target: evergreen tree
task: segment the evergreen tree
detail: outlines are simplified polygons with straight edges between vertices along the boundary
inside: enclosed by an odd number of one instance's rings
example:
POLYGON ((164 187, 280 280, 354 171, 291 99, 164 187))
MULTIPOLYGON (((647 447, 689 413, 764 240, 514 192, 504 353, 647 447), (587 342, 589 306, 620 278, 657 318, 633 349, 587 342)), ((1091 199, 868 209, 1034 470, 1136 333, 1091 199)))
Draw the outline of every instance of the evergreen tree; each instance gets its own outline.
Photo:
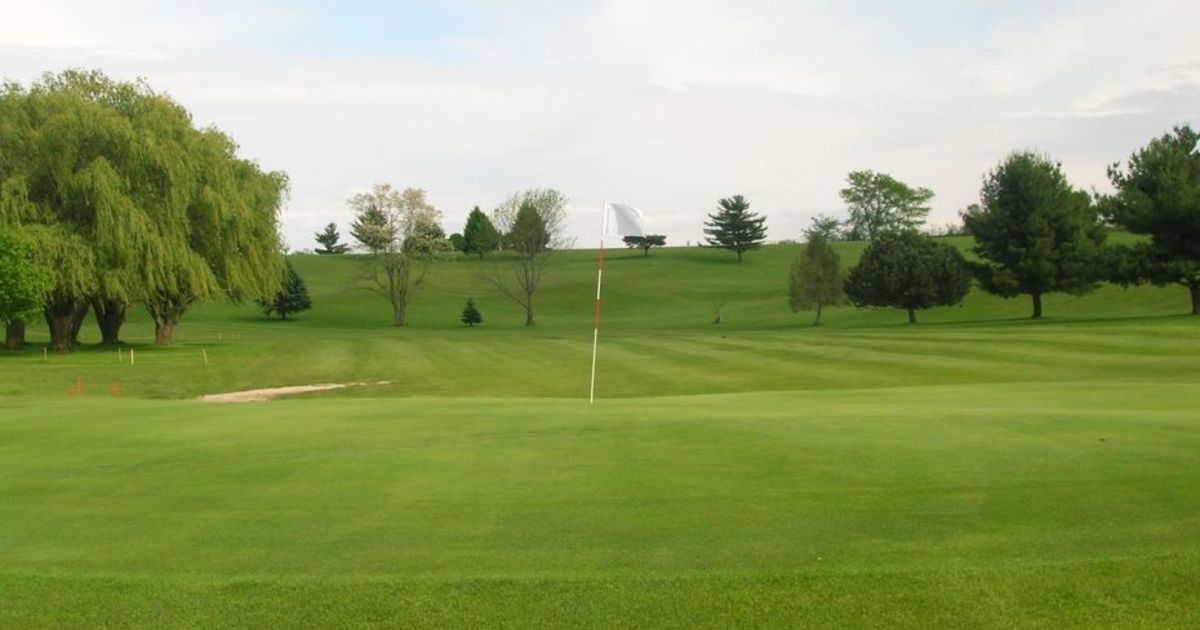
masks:
POLYGON ((349 251, 349 244, 340 243, 340 234, 337 229, 336 224, 331 222, 327 225, 323 231, 315 234, 315 241, 323 247, 314 250, 316 254, 325 255, 333 255, 344 254, 349 251))
POLYGON ((764 217, 749 211, 750 203, 739 194, 732 197, 719 200, 717 212, 708 215, 709 219, 705 224, 704 232, 710 245, 735 251, 740 264, 743 259, 743 253, 761 247, 765 240, 766 232, 764 217))
POLYGON ((1088 194, 1070 186, 1059 165, 1044 157, 1029 152, 1013 153, 985 178, 980 205, 969 209, 962 215, 965 225, 975 237, 975 252, 985 261, 971 265, 984 290, 1005 297, 1027 294, 1032 297, 1032 318, 1042 318, 1042 295, 1051 292, 1082 294, 1092 291, 1096 285, 1105 234, 1088 194))
POLYGON ((289 259, 285 260, 283 281, 280 288, 270 300, 258 299, 257 301, 266 316, 277 314, 281 320, 286 320, 289 315, 310 309, 312 305, 306 286, 302 278, 294 269, 289 259))
POLYGON ((458 252, 465 252, 465 240, 462 234, 458 233, 453 233, 448 238, 451 250, 458 252))
POLYGON ((665 246, 665 235, 649 234, 642 236, 627 236, 623 237, 623 242, 630 248, 637 248, 643 250, 643 256, 647 256, 651 248, 665 246))
POLYGON ((356 214, 351 224, 351 236, 364 248, 369 252, 375 253, 387 249, 398 236, 399 227, 394 220, 393 214, 404 205, 401 193, 387 184, 376 184, 370 192, 356 194, 348 200, 348 204, 356 214))
POLYGON ((486 254, 496 250, 500 244, 500 234, 489 217, 476 206, 469 215, 462 234, 463 244, 463 251, 468 254, 477 255, 481 258, 486 254))
POLYGON ((1186 125, 1156 139, 1131 156, 1125 170, 1114 164, 1109 170, 1109 177, 1117 191, 1116 195, 1105 200, 1105 211, 1114 225, 1133 233, 1149 237, 1146 242, 1115 248, 1111 277, 1122 285, 1148 282, 1161 286, 1171 284, 1183 286, 1189 290, 1192 314, 1200 316, 1200 146, 1200 134, 1186 125))
POLYGON ((916 323, 916 311, 933 307, 958 304, 970 290, 971 276, 963 256, 952 246, 934 241, 931 237, 911 231, 898 233, 884 233, 868 245, 859 263, 850 273, 845 286, 846 294, 855 305, 901 308, 907 310, 910 323, 916 323))
POLYGON ((483 319, 481 314, 476 307, 472 298, 468 298, 465 307, 462 312, 461 319, 462 322, 470 327, 483 322, 483 319))
POLYGON ((844 285, 845 279, 840 267, 840 258, 822 234, 812 232, 807 243, 793 263, 790 279, 789 301, 793 312, 816 309, 814 325, 819 324, 824 307, 841 304, 845 301, 844 285))

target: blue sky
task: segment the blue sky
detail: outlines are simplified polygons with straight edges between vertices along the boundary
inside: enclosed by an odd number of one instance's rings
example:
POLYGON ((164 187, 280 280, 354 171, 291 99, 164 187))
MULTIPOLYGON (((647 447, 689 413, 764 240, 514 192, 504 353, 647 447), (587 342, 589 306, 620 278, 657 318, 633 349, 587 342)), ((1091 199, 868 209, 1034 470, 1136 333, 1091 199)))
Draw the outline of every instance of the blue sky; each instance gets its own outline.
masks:
POLYGON ((699 239, 702 221, 719 197, 744 193, 768 219, 771 239, 796 238, 813 214, 842 212, 838 192, 848 171, 870 167, 935 191, 933 223, 946 223, 977 197, 981 177, 1011 150, 1033 148, 1059 159, 1076 186, 1105 190, 1105 167, 1172 126, 1200 117, 1200 4, 1161 0, 1068 2, 838 2, 669 0, 380 2, 38 2, 0 2, 0 75, 26 83, 44 71, 73 67, 100 68, 119 78, 144 77, 192 110, 200 124, 214 124, 237 138, 245 155, 289 174, 294 187, 282 228, 292 248, 311 247, 311 234, 329 221, 348 222, 344 199, 376 182, 425 188, 455 232, 472 206, 492 207, 513 191, 536 186, 557 187, 573 199, 568 229, 581 246, 594 246, 602 200, 619 200, 642 207, 649 227, 678 244, 699 239))

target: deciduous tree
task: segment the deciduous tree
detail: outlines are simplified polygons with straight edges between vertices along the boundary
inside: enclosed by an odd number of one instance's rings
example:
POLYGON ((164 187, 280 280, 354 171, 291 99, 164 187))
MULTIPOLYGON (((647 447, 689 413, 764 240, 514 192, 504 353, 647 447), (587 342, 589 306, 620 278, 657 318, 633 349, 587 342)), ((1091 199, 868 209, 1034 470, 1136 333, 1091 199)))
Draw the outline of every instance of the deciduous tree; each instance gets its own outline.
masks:
POLYGON ((810 226, 804 230, 806 239, 811 239, 814 235, 818 235, 823 238, 826 242, 832 242, 844 240, 845 235, 842 222, 837 218, 827 214, 818 214, 811 219, 810 226))
POLYGON ((627 236, 623 237, 623 241, 628 248, 637 248, 643 250, 643 256, 647 256, 651 248, 665 246, 665 235, 652 234, 648 234, 643 236, 627 236))
MULTIPOLYGON (((552 231, 543 218, 544 213, 535 206, 532 199, 520 206, 511 227, 505 237, 508 253, 497 261, 486 280, 501 294, 519 304, 526 312, 525 326, 535 325, 535 296, 549 265, 555 249, 553 245, 564 241, 560 232, 552 231)), ((562 223, 560 219, 554 229, 561 230, 562 223)), ((565 208, 565 196, 561 203, 565 208)))
POLYGON ((402 205, 401 193, 393 188, 390 184, 375 184, 369 192, 355 194, 347 202, 355 216, 351 224, 351 236, 368 252, 382 251, 397 238, 397 226, 394 215, 402 205))
POLYGON ((824 307, 842 304, 845 300, 844 284, 845 278, 840 267, 840 258, 822 234, 814 233, 808 235, 808 241, 793 263, 790 276, 789 295, 789 302, 793 312, 816 310, 814 325, 819 324, 824 307))
POLYGON ((935 194, 928 188, 913 188, 889 175, 868 170, 850 172, 847 177, 848 186, 839 192, 849 211, 849 238, 853 240, 872 240, 883 234, 919 229, 930 211, 929 202, 935 194))
POLYGON ((51 273, 37 258, 29 240, 21 237, 10 229, 0 228, 0 320, 6 327, 6 347, 11 350, 20 350, 24 343, 26 322, 37 314, 44 304, 46 295, 51 286, 51 273))
POLYGON ((388 184, 377 184, 370 193, 356 195, 347 202, 357 212, 355 238, 369 250, 369 274, 374 291, 387 299, 393 310, 393 323, 398 326, 407 325, 407 307, 438 255, 448 250, 448 242, 440 225, 441 212, 428 203, 424 190, 415 188, 396 191, 388 184))
POLYGON ((958 304, 970 290, 971 276, 963 257, 955 248, 913 231, 896 233, 883 233, 868 245, 861 260, 851 271, 845 286, 846 294, 855 305, 862 307, 888 307, 906 309, 910 323, 917 323, 916 311, 930 308, 958 304))
POLYGON ((8 83, 0 93, 0 134, 6 142, 0 154, 0 188, 6 220, 37 240, 35 249, 51 261, 53 284, 44 310, 54 349, 70 349, 89 306, 95 307, 104 342, 116 342, 128 305, 142 300, 155 317, 157 342, 166 344, 186 305, 221 293, 236 299, 274 285, 278 271, 278 209, 286 189, 286 178, 281 173, 264 173, 253 163, 236 157, 236 145, 216 129, 196 129, 188 112, 168 97, 153 91, 143 82, 115 82, 99 72, 71 71, 47 75, 27 89, 8 83))
POLYGON ((514 226, 520 209, 527 205, 535 209, 545 228, 546 234, 556 241, 547 243, 548 248, 566 248, 571 244, 565 236, 564 231, 568 200, 566 196, 558 190, 546 188, 544 189, 530 189, 513 194, 498 206, 492 213, 492 223, 500 234, 502 247, 509 247, 507 236, 514 226))

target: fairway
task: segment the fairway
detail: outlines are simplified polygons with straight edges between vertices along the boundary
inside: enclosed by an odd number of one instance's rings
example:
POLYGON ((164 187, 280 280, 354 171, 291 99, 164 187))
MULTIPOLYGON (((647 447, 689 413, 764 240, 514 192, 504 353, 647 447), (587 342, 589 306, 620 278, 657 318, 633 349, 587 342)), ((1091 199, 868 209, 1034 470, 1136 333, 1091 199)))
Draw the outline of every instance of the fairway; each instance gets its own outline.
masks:
MULTIPOLYGON (((410 327, 393 328, 385 300, 364 290, 361 257, 293 257, 312 294, 314 309, 289 322, 270 321, 247 304, 208 303, 186 314, 175 347, 158 349, 143 312, 126 327, 124 351, 91 345, 71 354, 41 353, 46 331, 31 327, 32 347, 0 359, 0 626, 393 626, 608 627, 852 626, 1193 627, 1200 623, 1200 389, 1200 321, 1186 316, 1187 293, 1173 289, 1104 287, 1087 297, 1048 296, 1046 321, 1028 322, 1028 303, 972 293, 963 306, 925 311, 914 327, 900 310, 832 309, 818 328, 787 309, 786 271, 796 246, 778 244, 734 263, 727 252, 696 248, 615 252, 609 265, 596 406, 586 404, 595 251, 565 251, 547 279, 535 329, 524 329, 521 311, 478 283, 481 261, 463 258, 439 265, 413 302, 410 327), (369 385, 258 404, 212 405, 192 400, 202 394, 275 386, 359 382, 369 385), (456 321, 467 296, 478 302, 485 324, 469 330, 456 321)), ((854 264, 862 245, 838 244, 846 265, 854 264)), ((90 320, 81 340, 98 341, 90 320)))

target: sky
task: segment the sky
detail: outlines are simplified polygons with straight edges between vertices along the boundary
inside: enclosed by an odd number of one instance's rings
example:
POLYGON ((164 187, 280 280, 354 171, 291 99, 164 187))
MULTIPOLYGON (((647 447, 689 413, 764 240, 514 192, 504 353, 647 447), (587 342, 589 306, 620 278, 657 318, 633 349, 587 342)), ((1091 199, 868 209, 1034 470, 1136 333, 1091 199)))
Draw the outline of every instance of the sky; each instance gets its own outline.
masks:
POLYGON ((375 2, 138 1, 74 2, 0 0, 0 77, 27 84, 44 72, 76 67, 101 69, 117 79, 141 77, 191 110, 198 125, 215 125, 238 141, 243 156, 289 174, 292 190, 281 220, 285 241, 295 250, 313 247, 312 233, 335 221, 348 239, 346 198, 378 182, 425 189, 451 232, 459 231, 473 205, 489 210, 516 190, 555 187, 571 198, 567 231, 581 248, 596 246, 604 200, 639 206, 648 232, 667 234, 669 245, 695 244, 718 199, 742 193, 767 220, 769 240, 797 239, 815 213, 846 214, 838 194, 851 170, 872 169, 935 192, 930 224, 955 222, 958 211, 977 200, 982 177, 1011 151, 1033 149, 1058 160, 1076 187, 1107 191, 1106 168, 1178 123, 1200 124, 1200 3, 1176 0, 821 2, 754 0, 467 0, 375 2))

